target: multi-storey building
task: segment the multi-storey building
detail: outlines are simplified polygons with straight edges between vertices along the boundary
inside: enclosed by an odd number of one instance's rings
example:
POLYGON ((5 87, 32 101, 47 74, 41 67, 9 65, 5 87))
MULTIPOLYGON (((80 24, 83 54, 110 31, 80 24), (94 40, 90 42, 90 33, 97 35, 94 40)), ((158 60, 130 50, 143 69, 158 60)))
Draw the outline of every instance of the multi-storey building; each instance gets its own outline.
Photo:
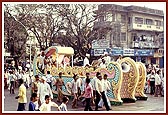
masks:
POLYGON ((164 62, 163 63, 164 58, 163 54, 164 44, 164 23, 163 25, 164 19, 164 15, 163 11, 154 9, 146 8, 148 7, 130 6, 124 6, 112 4, 102 4, 98 6, 98 10, 94 12, 99 16, 98 20, 94 23, 94 28, 98 30, 99 32, 99 38, 102 38, 102 36, 106 39, 108 39, 110 43, 111 51, 112 56, 116 56, 120 54, 114 52, 121 52, 121 55, 126 56, 130 56, 136 61, 141 61, 146 64, 152 63, 155 64, 159 64, 161 68, 162 67, 164 62))

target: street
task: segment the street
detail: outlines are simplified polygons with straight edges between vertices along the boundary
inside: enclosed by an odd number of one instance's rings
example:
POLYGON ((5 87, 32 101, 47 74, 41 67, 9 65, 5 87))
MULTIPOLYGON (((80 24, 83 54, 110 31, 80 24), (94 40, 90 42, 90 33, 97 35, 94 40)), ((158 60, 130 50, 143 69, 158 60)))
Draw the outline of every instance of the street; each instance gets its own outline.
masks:
MULTIPOLYGON (((123 103, 123 105, 117 106, 112 106, 112 111, 146 111, 144 112, 149 111, 157 111, 164 112, 164 103, 167 101, 164 101, 164 97, 159 97, 161 96, 156 97, 152 96, 148 94, 147 93, 148 98, 147 101, 141 101, 139 100, 134 103, 123 103)), ((5 113, 7 111, 16 111, 17 109, 18 104, 16 98, 15 100, 15 95, 16 97, 18 93, 18 89, 19 88, 15 89, 15 94, 10 94, 8 90, 6 88, 4 91, 5 98, 4 101, 4 109, 5 113)), ((71 99, 68 103, 67 108, 68 106, 68 111, 83 111, 84 109, 84 107, 82 103, 80 102, 78 102, 78 108, 74 109, 72 109, 71 104, 72 100, 71 99)), ((26 105, 26 110, 28 110, 28 105, 30 98, 29 100, 30 96, 30 89, 28 89, 27 92, 28 103, 26 105)), ((100 111, 106 111, 106 109, 104 108, 99 108, 100 111)), ((56 102, 56 100, 54 97, 54 100, 59 106, 61 103, 56 102)), ((52 111, 54 111, 57 109, 53 108, 52 107, 52 111)), ((95 108, 93 107, 92 107, 93 109, 95 108)))

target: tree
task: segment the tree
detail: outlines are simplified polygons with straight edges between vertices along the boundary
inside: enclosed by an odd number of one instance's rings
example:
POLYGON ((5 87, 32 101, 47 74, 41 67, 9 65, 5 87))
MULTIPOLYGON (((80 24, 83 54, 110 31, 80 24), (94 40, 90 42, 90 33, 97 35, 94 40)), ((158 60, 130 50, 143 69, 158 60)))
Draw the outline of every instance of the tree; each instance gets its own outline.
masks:
POLYGON ((77 53, 82 56, 86 55, 85 54, 85 53, 89 53, 89 49, 91 48, 91 41, 96 38, 97 30, 94 30, 93 26, 94 21, 97 19, 98 15, 94 16, 93 11, 97 6, 98 5, 76 4, 18 4, 14 6, 13 11, 15 11, 15 16, 19 22, 20 22, 29 30, 33 32, 35 36, 38 41, 40 48, 41 49, 45 49, 52 45, 53 42, 56 42, 63 46, 69 46, 74 48, 76 52, 74 53, 77 53), (64 34, 60 31, 64 30, 66 34, 64 34))
MULTIPOLYGON (((63 22, 64 22, 62 26, 63 30, 66 31, 66 35, 65 35, 63 40, 60 42, 63 42, 65 45, 73 47, 77 52, 75 53, 79 53, 79 55, 83 56, 87 53, 90 53, 88 52, 91 46, 91 42, 93 39, 97 39, 95 38, 95 34, 98 32, 93 29, 94 22, 96 21, 96 20, 98 16, 94 17, 94 16, 93 12, 97 5, 78 4, 77 4, 72 4, 68 6, 67 5, 63 5, 55 6, 55 8, 57 11, 59 16, 62 17, 63 22)), ((60 37, 57 37, 57 39, 60 39, 60 37)))
POLYGON ((7 51, 9 51, 13 57, 18 59, 18 58, 23 57, 23 55, 25 51, 25 46, 26 48, 25 44, 27 40, 28 35, 26 30, 25 27, 12 16, 9 11, 8 7, 7 5, 4 13, 4 28, 5 40, 5 44, 7 51))

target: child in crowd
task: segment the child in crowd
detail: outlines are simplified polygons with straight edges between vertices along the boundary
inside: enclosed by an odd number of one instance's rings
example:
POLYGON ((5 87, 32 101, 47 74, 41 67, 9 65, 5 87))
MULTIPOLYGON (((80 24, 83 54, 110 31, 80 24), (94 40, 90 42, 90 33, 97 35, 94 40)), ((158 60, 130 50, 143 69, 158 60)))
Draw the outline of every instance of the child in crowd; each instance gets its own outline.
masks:
POLYGON ((62 111, 69 111, 67 109, 67 105, 66 104, 68 103, 69 99, 67 96, 64 96, 62 100, 62 104, 59 106, 59 110, 62 111))
POLYGON ((37 93, 32 93, 29 104, 29 111, 35 111, 36 105, 33 103, 37 101, 37 93))
POLYGON ((59 111, 58 105, 54 102, 52 102, 50 97, 51 96, 47 95, 45 97, 45 102, 40 106, 39 110, 42 111, 51 111, 51 106, 58 108, 59 111))

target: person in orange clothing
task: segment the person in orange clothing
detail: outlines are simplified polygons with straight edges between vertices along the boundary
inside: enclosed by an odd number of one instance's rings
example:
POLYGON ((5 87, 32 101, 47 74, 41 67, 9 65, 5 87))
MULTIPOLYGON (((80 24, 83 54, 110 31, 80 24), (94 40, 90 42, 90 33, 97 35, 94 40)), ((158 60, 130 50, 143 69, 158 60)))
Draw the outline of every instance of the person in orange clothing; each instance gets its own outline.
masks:
POLYGON ((57 89, 58 97, 58 101, 57 99, 58 102, 62 102, 63 95, 62 92, 62 86, 64 85, 65 87, 64 82, 62 78, 62 72, 59 73, 59 78, 56 79, 56 84, 55 84, 57 89))

